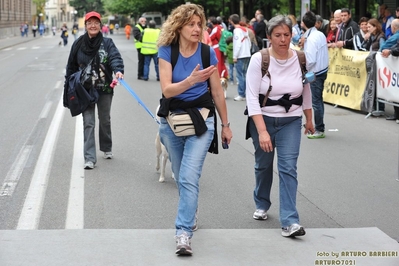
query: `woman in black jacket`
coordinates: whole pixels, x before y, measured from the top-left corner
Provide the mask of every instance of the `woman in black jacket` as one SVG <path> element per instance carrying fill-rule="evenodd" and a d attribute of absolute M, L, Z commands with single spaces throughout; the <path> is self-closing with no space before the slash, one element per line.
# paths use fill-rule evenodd
<path fill-rule="evenodd" d="M 110 118 L 110 113 L 113 94 L 112 76 L 115 72 L 115 79 L 123 78 L 124 66 L 120 53 L 111 39 L 103 37 L 101 30 L 101 17 L 99 13 L 93 11 L 86 14 L 85 19 L 85 23 L 86 33 L 80 37 L 73 44 L 68 60 L 66 71 L 64 91 L 64 106 L 68 108 L 68 100 L 66 96 L 68 80 L 71 75 L 79 70 L 84 69 L 90 64 L 93 70 L 93 79 L 92 83 L 99 93 L 99 99 L 97 103 L 99 124 L 99 138 L 100 150 L 104 152 L 104 158 L 109 159 L 113 158 L 112 149 L 112 140 Z M 97 161 L 96 155 L 95 136 L 95 105 L 93 104 L 82 112 L 84 125 L 84 158 L 85 160 L 84 169 L 93 169 Z"/>
<path fill-rule="evenodd" d="M 364 37 L 364 40 L 362 45 L 365 49 L 367 51 L 378 51 L 380 47 L 385 41 L 385 35 L 382 29 L 381 23 L 378 20 L 373 18 L 373 19 L 368 20 L 367 26 L 368 32 Z"/>

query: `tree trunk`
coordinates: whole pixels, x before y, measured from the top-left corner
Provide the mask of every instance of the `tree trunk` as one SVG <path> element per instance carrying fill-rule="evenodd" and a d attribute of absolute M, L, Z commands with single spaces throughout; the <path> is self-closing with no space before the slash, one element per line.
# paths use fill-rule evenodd
<path fill-rule="evenodd" d="M 289 10 L 289 14 L 293 14 L 294 15 L 296 14 L 295 9 L 295 5 L 296 3 L 295 2 L 297 1 L 293 0 L 289 0 L 288 3 Z"/>

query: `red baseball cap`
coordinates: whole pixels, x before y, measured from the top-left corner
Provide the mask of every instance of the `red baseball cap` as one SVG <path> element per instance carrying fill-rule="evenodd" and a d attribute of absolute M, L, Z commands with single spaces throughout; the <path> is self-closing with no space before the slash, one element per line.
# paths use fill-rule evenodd
<path fill-rule="evenodd" d="M 100 20 L 101 23 L 101 18 L 100 14 L 94 11 L 92 11 L 88 13 L 85 15 L 85 22 L 91 18 L 94 17 Z"/>

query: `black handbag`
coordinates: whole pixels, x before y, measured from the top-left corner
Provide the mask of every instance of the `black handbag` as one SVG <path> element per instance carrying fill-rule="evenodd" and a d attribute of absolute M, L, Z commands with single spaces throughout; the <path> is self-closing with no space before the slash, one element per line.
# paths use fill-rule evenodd
<path fill-rule="evenodd" d="M 93 80 L 97 79 L 98 77 L 93 67 L 93 58 L 87 65 L 85 68 L 76 72 L 69 77 L 68 84 L 67 98 L 68 102 L 68 107 L 70 110 L 72 116 L 76 116 L 85 111 L 87 107 L 98 102 L 99 94 L 96 88 L 94 87 Z"/>
<path fill-rule="evenodd" d="M 70 76 L 68 82 L 68 90 L 67 95 L 68 107 L 70 110 L 72 116 L 76 116 L 80 114 L 87 109 L 87 107 L 98 102 L 99 94 L 92 84 L 88 90 L 81 81 L 84 75 L 83 70 L 79 70 Z"/>
<path fill-rule="evenodd" d="M 252 55 L 257 52 L 259 51 L 259 49 L 258 45 L 257 45 L 253 42 L 251 42 L 251 52 L 250 50 L 251 54 Z"/>

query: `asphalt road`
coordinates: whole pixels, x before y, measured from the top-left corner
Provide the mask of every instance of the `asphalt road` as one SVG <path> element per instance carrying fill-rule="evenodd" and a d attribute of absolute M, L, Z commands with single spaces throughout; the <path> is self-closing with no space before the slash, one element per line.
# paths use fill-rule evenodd
<path fill-rule="evenodd" d="M 122 86 L 116 86 L 112 109 L 113 150 L 115 157 L 111 160 L 104 160 L 99 150 L 97 167 L 91 171 L 83 171 L 83 160 L 78 160 L 81 156 L 82 143 L 81 118 L 72 118 L 68 110 L 60 106 L 63 84 L 63 72 L 71 44 L 66 47 L 58 47 L 59 37 L 47 36 L 0 50 L 0 114 L 1 119 L 0 142 L 0 230 L 81 228 L 88 229 L 173 229 L 178 196 L 168 163 L 166 183 L 158 183 L 159 174 L 155 169 L 155 152 L 154 141 L 158 125 Z M 302 225 L 308 228 L 348 228 L 377 227 L 394 239 L 399 239 L 397 223 L 399 219 L 398 144 L 398 125 L 381 117 L 364 118 L 366 114 L 325 104 L 326 139 L 310 140 L 303 136 L 298 169 L 299 186 L 297 203 Z M 255 207 L 252 197 L 254 183 L 252 142 L 244 139 L 246 118 L 243 114 L 245 103 L 232 101 L 238 87 L 229 85 L 227 103 L 233 136 L 229 150 L 221 150 L 219 155 L 208 154 L 201 179 L 199 210 L 199 229 L 279 229 L 278 204 L 278 174 L 275 168 L 275 180 L 272 192 L 272 205 L 267 222 L 254 221 L 252 215 Z M 149 82 L 137 80 L 137 54 L 132 40 L 127 41 L 122 34 L 112 36 L 123 57 L 125 64 L 125 80 L 154 114 L 161 94 L 160 85 L 156 80 L 153 65 L 151 65 Z M 392 114 L 392 107 L 387 107 L 387 112 Z"/>

